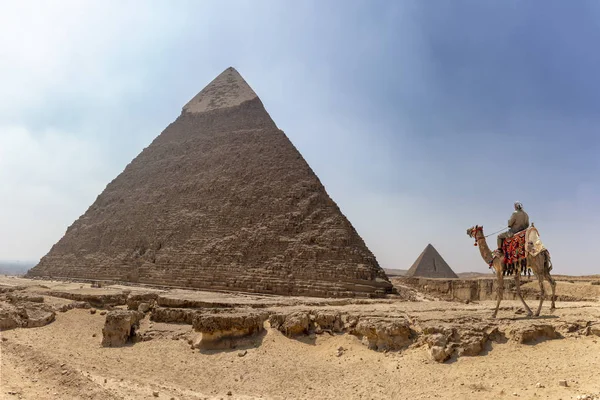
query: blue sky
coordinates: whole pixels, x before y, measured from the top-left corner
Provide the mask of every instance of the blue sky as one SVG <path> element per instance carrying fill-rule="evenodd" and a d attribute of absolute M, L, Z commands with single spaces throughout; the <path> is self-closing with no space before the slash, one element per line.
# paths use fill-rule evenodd
<path fill-rule="evenodd" d="M 593 1 L 361 1 L 76 1 L 0 2 L 0 219 L 0 259 L 34 260 L 44 255 L 111 180 L 179 114 L 183 105 L 225 68 L 233 65 L 256 91 L 275 121 L 294 143 L 385 268 L 408 268 L 426 245 L 432 243 L 456 271 L 487 271 L 465 230 L 478 223 L 490 233 L 505 225 L 515 200 L 522 201 L 552 254 L 556 273 L 577 274 L 600 273 L 594 253 L 600 222 L 600 135 L 600 53 L 595 49 L 600 39 L 600 3 Z"/>

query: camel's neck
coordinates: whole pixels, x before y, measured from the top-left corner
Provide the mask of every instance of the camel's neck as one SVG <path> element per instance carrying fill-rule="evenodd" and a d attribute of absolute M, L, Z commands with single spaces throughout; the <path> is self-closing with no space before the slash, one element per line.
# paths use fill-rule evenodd
<path fill-rule="evenodd" d="M 477 242 L 481 256 L 487 264 L 492 258 L 492 252 L 489 247 L 487 243 L 486 239 L 483 234 L 483 232 L 479 232 L 477 235 Z"/>

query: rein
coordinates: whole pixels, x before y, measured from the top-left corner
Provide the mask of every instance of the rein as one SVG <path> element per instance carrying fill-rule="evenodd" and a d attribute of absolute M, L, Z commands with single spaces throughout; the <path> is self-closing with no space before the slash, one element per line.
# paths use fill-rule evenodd
<path fill-rule="evenodd" d="M 483 236 L 486 238 L 493 235 L 501 232 L 509 228 L 505 227 L 497 231 L 490 234 Z"/>
<path fill-rule="evenodd" d="M 483 234 L 483 227 L 481 226 L 476 226 L 473 231 L 473 236 L 472 236 L 475 240 L 474 246 L 477 246 L 478 244 L 478 240 L 480 239 L 484 239 L 488 237 L 503 231 L 507 229 L 508 228 L 503 228 L 497 231 L 487 235 L 482 236 L 484 237 L 478 238 L 477 237 L 477 232 L 482 232 Z"/>

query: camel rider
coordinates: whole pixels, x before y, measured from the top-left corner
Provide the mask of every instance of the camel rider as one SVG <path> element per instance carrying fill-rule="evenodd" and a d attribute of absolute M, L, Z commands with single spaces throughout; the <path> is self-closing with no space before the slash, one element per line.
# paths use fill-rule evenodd
<path fill-rule="evenodd" d="M 508 222 L 509 230 L 498 235 L 497 240 L 498 248 L 502 253 L 502 246 L 504 239 L 512 237 L 515 234 L 529 227 L 529 218 L 527 213 L 523 209 L 523 205 L 518 201 L 514 203 L 515 210 Z"/>

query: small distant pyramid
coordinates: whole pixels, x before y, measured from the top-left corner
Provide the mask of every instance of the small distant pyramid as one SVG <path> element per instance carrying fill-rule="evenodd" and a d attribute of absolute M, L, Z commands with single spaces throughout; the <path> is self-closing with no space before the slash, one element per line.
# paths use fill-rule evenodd
<path fill-rule="evenodd" d="M 405 276 L 410 277 L 441 278 L 458 278 L 458 277 L 438 252 L 430 243 L 426 247 L 407 272 Z"/>
<path fill-rule="evenodd" d="M 130 282 L 143 284 L 211 290 L 328 297 L 380 297 L 393 291 L 393 286 L 360 236 L 328 194 L 318 178 L 299 152 L 271 118 L 256 93 L 235 69 L 230 66 L 185 105 L 180 115 L 109 184 L 85 213 L 68 228 L 65 234 L 27 275 L 31 277 L 37 276 Z"/>

